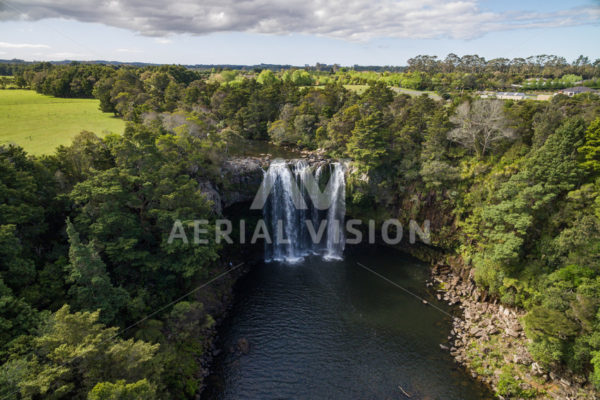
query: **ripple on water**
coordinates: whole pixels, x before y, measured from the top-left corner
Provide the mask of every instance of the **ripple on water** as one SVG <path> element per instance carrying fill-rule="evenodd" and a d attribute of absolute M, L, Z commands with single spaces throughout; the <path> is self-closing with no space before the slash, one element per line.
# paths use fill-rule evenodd
<path fill-rule="evenodd" d="M 241 337 L 247 339 L 251 347 L 247 355 L 225 351 L 218 358 L 204 398 L 233 399 L 402 399 L 399 385 L 410 394 L 412 399 L 477 400 L 491 397 L 490 393 L 454 364 L 448 353 L 440 350 L 439 346 L 445 339 L 450 329 L 449 317 L 427 306 L 355 264 L 359 260 L 390 279 L 423 295 L 427 266 L 392 249 L 372 247 L 346 250 L 345 260 L 327 262 L 317 257 L 307 257 L 303 263 L 291 266 L 274 262 L 258 266 L 245 277 L 231 316 L 221 329 L 225 349 L 234 348 Z M 435 305 L 436 299 L 427 297 Z"/>

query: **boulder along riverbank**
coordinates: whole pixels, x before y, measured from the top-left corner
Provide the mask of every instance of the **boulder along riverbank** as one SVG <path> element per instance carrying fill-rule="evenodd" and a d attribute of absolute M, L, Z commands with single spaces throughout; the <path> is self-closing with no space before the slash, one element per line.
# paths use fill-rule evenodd
<path fill-rule="evenodd" d="M 588 400 L 599 399 L 598 394 L 584 376 L 571 374 L 564 371 L 545 369 L 533 360 L 527 348 L 528 340 L 523 330 L 521 319 L 526 313 L 522 310 L 499 304 L 497 300 L 490 298 L 486 292 L 478 288 L 473 277 L 473 270 L 464 265 L 460 257 L 455 256 L 433 263 L 430 280 L 427 285 L 437 298 L 455 307 L 455 318 L 446 343 L 441 343 L 440 347 L 451 354 L 456 362 L 468 369 L 472 376 L 486 383 L 502 399 L 518 399 L 522 398 L 564 400 Z"/>

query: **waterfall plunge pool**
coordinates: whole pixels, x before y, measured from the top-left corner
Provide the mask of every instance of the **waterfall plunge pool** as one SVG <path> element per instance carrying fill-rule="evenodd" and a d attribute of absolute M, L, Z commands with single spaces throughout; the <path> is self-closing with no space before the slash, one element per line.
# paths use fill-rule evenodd
<path fill-rule="evenodd" d="M 451 326 L 451 316 L 439 310 L 449 309 L 424 289 L 429 266 L 388 247 L 366 244 L 345 246 L 344 239 L 336 241 L 335 226 L 345 222 L 345 184 L 343 164 L 339 163 L 311 166 L 301 159 L 291 163 L 276 161 L 264 174 L 262 220 L 275 237 L 273 243 L 265 243 L 263 260 L 237 283 L 236 298 L 230 315 L 220 328 L 219 347 L 224 350 L 216 357 L 204 399 L 406 399 L 405 391 L 414 399 L 472 400 L 494 398 L 483 385 L 473 380 L 439 345 L 446 342 Z M 310 182 L 312 177 L 326 197 L 327 208 L 315 207 Z M 325 220 L 328 224 L 322 240 L 312 240 L 306 227 L 307 220 L 315 227 Z M 428 300 L 428 305 L 390 283 L 387 279 Z M 314 203 L 308 207 L 296 207 L 302 201 Z"/>
<path fill-rule="evenodd" d="M 453 361 L 448 352 L 441 350 L 439 344 L 445 343 L 452 324 L 448 316 L 421 302 L 357 264 L 362 263 L 382 275 L 425 298 L 429 302 L 443 309 L 449 308 L 424 290 L 428 266 L 389 247 L 366 246 L 348 246 L 341 261 L 326 262 L 321 257 L 309 256 L 302 263 L 292 265 L 278 262 L 260 263 L 238 282 L 235 302 L 230 315 L 220 328 L 220 346 L 224 351 L 216 358 L 204 399 L 405 399 L 400 387 L 415 399 L 472 400 L 493 398 L 492 394 Z M 245 353 L 240 350 L 240 344 L 247 348 Z"/>

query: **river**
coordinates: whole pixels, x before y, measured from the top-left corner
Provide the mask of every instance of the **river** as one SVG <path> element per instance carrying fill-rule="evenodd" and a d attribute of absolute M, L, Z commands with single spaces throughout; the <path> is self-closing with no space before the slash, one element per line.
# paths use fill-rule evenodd
<path fill-rule="evenodd" d="M 490 392 L 454 363 L 449 353 L 438 346 L 445 342 L 451 328 L 450 317 L 432 306 L 448 311 L 448 307 L 435 299 L 425 288 L 428 266 L 390 247 L 370 246 L 347 246 L 342 261 L 327 261 L 315 256 L 306 257 L 303 262 L 292 265 L 278 262 L 262 263 L 253 268 L 237 285 L 237 297 L 229 318 L 220 327 L 220 345 L 224 351 L 216 358 L 204 399 L 407 399 L 403 391 L 414 399 L 468 400 L 493 398 Z M 429 306 L 356 263 L 361 263 L 412 292 L 427 299 Z"/>

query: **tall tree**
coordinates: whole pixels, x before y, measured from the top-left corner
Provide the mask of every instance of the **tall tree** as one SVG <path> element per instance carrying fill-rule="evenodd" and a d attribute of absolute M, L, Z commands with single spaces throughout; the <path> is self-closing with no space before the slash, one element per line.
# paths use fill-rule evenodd
<path fill-rule="evenodd" d="M 384 115 L 381 111 L 372 108 L 369 113 L 356 122 L 355 127 L 352 132 L 352 135 L 347 144 L 347 152 L 352 158 L 361 163 L 369 169 L 379 166 L 387 153 L 386 146 L 390 138 L 389 126 Z"/>
<path fill-rule="evenodd" d="M 582 166 L 596 174 L 600 173 L 600 116 L 591 123 L 586 131 L 585 140 L 585 144 L 577 150 L 584 155 L 585 161 Z"/>
<path fill-rule="evenodd" d="M 452 116 L 450 120 L 458 127 L 448 133 L 448 138 L 474 151 L 480 159 L 487 153 L 486 152 L 499 142 L 503 140 L 512 139 L 514 136 L 513 132 L 509 127 L 503 112 L 503 102 L 501 101 L 479 99 L 472 102 L 464 102 L 457 109 L 456 115 Z"/>
<path fill-rule="evenodd" d="M 94 311 L 101 310 L 101 321 L 105 323 L 115 322 L 115 318 L 126 305 L 129 299 L 128 293 L 122 288 L 116 288 L 112 285 L 104 263 L 96 250 L 93 241 L 85 245 L 81 243 L 79 235 L 70 220 L 67 220 L 67 231 L 70 246 L 69 253 L 70 263 L 67 267 L 67 281 L 73 284 L 69 290 L 69 294 L 72 298 L 72 304 L 76 310 Z"/>

